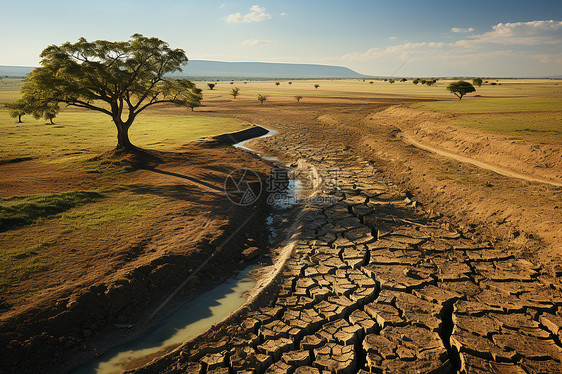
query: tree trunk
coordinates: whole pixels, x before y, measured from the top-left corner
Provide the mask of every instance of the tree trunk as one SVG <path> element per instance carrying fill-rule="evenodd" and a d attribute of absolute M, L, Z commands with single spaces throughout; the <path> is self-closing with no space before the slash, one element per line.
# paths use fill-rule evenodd
<path fill-rule="evenodd" d="M 129 126 L 125 123 L 123 123 L 119 121 L 115 121 L 115 122 L 117 129 L 117 144 L 116 149 L 122 149 L 131 150 L 137 148 L 130 142 L 128 134 Z"/>
<path fill-rule="evenodd" d="M 21 119 L 22 115 L 18 115 L 18 122 L 16 123 L 22 123 L 22 120 Z"/>

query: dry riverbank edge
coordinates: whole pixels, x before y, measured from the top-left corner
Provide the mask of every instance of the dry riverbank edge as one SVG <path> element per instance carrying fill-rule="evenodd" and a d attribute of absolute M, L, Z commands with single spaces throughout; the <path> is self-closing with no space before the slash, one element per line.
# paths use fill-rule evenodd
<path fill-rule="evenodd" d="M 258 201 L 248 207 L 237 206 L 227 199 L 222 184 L 230 171 L 240 167 L 251 167 L 264 181 L 270 165 L 255 155 L 230 147 L 234 143 L 265 134 L 267 130 L 257 126 L 242 131 L 215 137 L 182 147 L 183 151 L 162 153 L 162 162 L 155 166 L 160 170 L 167 170 L 168 165 L 189 165 L 195 155 L 205 158 L 209 154 L 227 161 L 230 166 L 223 172 L 222 165 L 207 165 L 210 169 L 207 181 L 181 179 L 176 186 L 187 185 L 202 186 L 207 185 L 218 195 L 212 203 L 222 206 L 219 212 L 215 209 L 211 218 L 188 217 L 196 232 L 191 241 L 178 241 L 176 250 L 149 251 L 146 261 L 138 261 L 145 251 L 141 248 L 137 251 L 134 266 L 119 276 L 110 276 L 94 283 L 84 283 L 70 291 L 45 292 L 30 305 L 3 313 L 0 323 L 0 370 L 5 373 L 68 372 L 115 346 L 131 340 L 148 330 L 172 312 L 174 308 L 225 281 L 235 272 L 247 266 L 253 260 L 242 255 L 244 249 L 257 247 L 265 257 L 261 261 L 267 262 L 268 233 L 266 222 L 271 207 L 267 202 L 267 194 L 263 192 Z M 213 257 L 151 321 L 146 319 L 202 263 L 215 252 L 217 256 Z M 188 214 L 179 212 L 170 217 L 170 212 L 161 222 L 170 230 L 182 229 L 180 218 Z"/>

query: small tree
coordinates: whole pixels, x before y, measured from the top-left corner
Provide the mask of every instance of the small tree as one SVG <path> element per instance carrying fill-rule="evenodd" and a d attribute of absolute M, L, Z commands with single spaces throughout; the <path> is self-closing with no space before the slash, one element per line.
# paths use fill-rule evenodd
<path fill-rule="evenodd" d="M 483 82 L 484 81 L 480 78 L 474 78 L 473 81 L 473 85 L 476 86 L 481 87 L 481 86 Z"/>
<path fill-rule="evenodd" d="M 30 106 L 27 100 L 20 99 L 15 102 L 6 105 L 9 110 L 9 115 L 13 118 L 17 118 L 17 123 L 22 123 L 21 117 L 27 114 L 31 113 Z"/>
<path fill-rule="evenodd" d="M 295 96 L 294 96 L 297 102 L 299 103 L 300 101 L 303 97 L 304 96 L 297 95 Z"/>
<path fill-rule="evenodd" d="M 236 98 L 239 94 L 240 89 L 237 87 L 233 88 L 232 87 L 230 94 L 235 100 Z"/>
<path fill-rule="evenodd" d="M 431 80 L 426 81 L 426 85 L 429 86 L 435 85 L 434 84 L 438 81 L 435 79 Z"/>
<path fill-rule="evenodd" d="M 411 82 L 416 85 L 419 83 L 419 79 L 415 79 Z"/>
<path fill-rule="evenodd" d="M 370 85 L 374 84 L 374 81 L 370 81 L 369 84 L 372 84 Z"/>
<path fill-rule="evenodd" d="M 56 102 L 43 101 L 39 100 L 32 109 L 31 113 L 35 119 L 43 118 L 48 121 L 49 121 L 51 125 L 55 123 L 53 121 L 56 117 L 60 110 L 59 104 Z"/>
<path fill-rule="evenodd" d="M 317 89 L 321 86 L 319 84 L 315 84 L 314 87 L 316 89 Z"/>
<path fill-rule="evenodd" d="M 195 107 L 199 107 L 201 106 L 201 102 L 200 101 L 194 102 L 196 101 L 191 101 L 193 102 L 188 103 L 188 105 L 191 109 L 191 112 L 192 110 L 193 112 Z"/>
<path fill-rule="evenodd" d="M 278 86 L 280 85 L 280 82 L 275 82 L 275 85 Z"/>
<path fill-rule="evenodd" d="M 405 82 L 408 80 L 405 78 L 403 78 L 399 81 L 401 82 Z"/>
<path fill-rule="evenodd" d="M 294 82 L 290 81 L 289 80 L 288 85 L 292 85 L 292 83 Z"/>
<path fill-rule="evenodd" d="M 468 93 L 474 92 L 476 91 L 474 87 L 471 83 L 463 81 L 459 81 L 451 83 L 447 86 L 447 90 L 456 95 L 459 99 L 459 100 L 463 98 L 462 97 Z"/>
<path fill-rule="evenodd" d="M 388 79 L 388 82 L 391 84 L 395 83 L 395 80 L 393 79 Z"/>
<path fill-rule="evenodd" d="M 266 96 L 262 94 L 258 94 L 258 102 L 259 100 L 262 106 L 263 104 L 267 99 L 267 96 Z"/>
<path fill-rule="evenodd" d="M 215 83 L 207 83 L 208 86 L 210 90 L 213 90 L 216 85 Z"/>

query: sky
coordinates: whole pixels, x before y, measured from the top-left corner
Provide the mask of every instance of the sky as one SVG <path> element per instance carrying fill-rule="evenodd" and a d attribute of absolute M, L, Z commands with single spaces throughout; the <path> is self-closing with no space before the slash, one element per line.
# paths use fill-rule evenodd
<path fill-rule="evenodd" d="M 345 66 L 366 75 L 429 76 L 498 76 L 531 77 L 562 75 L 562 0 L 494 0 L 480 1 L 396 0 L 392 1 L 364 0 L 337 1 L 333 0 L 237 1 L 215 0 L 99 0 L 93 1 L 71 0 L 0 0 L 0 65 L 39 66 L 39 54 L 47 45 L 78 41 L 79 36 L 91 40 L 126 40 L 134 33 L 157 37 L 169 43 L 171 47 L 182 48 L 190 59 L 307 63 Z"/>

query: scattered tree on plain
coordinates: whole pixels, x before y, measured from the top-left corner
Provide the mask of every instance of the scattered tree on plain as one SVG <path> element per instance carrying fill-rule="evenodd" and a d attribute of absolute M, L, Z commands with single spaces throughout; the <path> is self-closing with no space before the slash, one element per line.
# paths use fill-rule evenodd
<path fill-rule="evenodd" d="M 201 106 L 201 102 L 199 100 L 198 102 L 192 101 L 193 102 L 189 102 L 188 105 L 191 109 L 191 112 L 192 110 L 193 112 L 195 107 L 199 107 Z"/>
<path fill-rule="evenodd" d="M 402 78 L 401 80 L 400 78 L 400 82 L 402 82 L 402 83 L 407 81 L 407 79 L 406 78 Z"/>
<path fill-rule="evenodd" d="M 15 102 L 8 104 L 9 114 L 12 118 L 18 118 L 17 123 L 22 123 L 21 118 L 23 115 L 30 114 L 36 119 L 43 118 L 53 124 L 53 120 L 60 110 L 58 102 L 50 101 L 39 95 L 39 93 L 30 91 L 29 86 L 25 86 L 25 90 L 22 86 L 22 97 Z"/>
<path fill-rule="evenodd" d="M 459 99 L 459 100 L 463 98 L 462 97 L 468 93 L 474 92 L 476 91 L 474 87 L 471 83 L 463 81 L 459 81 L 451 83 L 447 86 L 447 90 L 456 95 Z"/>
<path fill-rule="evenodd" d="M 258 94 L 258 102 L 259 100 L 262 106 L 263 104 L 267 99 L 267 96 L 266 96 L 262 94 Z"/>
<path fill-rule="evenodd" d="M 388 79 L 388 82 L 391 84 L 395 83 L 395 80 L 393 79 Z"/>
<path fill-rule="evenodd" d="M 210 90 L 213 90 L 216 85 L 215 83 L 207 83 L 208 86 Z"/>
<path fill-rule="evenodd" d="M 319 84 L 315 84 L 314 87 L 316 89 L 317 89 L 321 86 Z"/>
<path fill-rule="evenodd" d="M 181 70 L 181 66 L 187 63 L 187 58 L 183 50 L 169 48 L 168 44 L 161 40 L 134 34 L 129 41 L 115 42 L 100 40 L 89 42 L 82 37 L 75 43 L 68 42 L 59 46 L 51 45 L 41 53 L 41 66 L 32 71 L 22 87 L 23 96 L 41 97 L 46 103 L 61 103 L 104 113 L 111 117 L 117 128 L 117 148 L 128 150 L 138 149 L 129 141 L 128 130 L 138 115 L 150 106 L 161 103 L 170 103 L 187 108 L 192 102 L 200 102 L 202 98 L 201 91 L 195 84 L 186 79 L 170 79 L 168 74 Z"/>
<path fill-rule="evenodd" d="M 481 87 L 481 86 L 483 82 L 484 81 L 480 78 L 474 78 L 473 81 L 473 85 L 476 86 Z"/>
<path fill-rule="evenodd" d="M 297 102 L 301 102 L 300 101 L 303 97 L 304 96 L 296 95 L 298 96 L 294 96 Z"/>
<path fill-rule="evenodd" d="M 280 82 L 275 82 L 275 85 L 278 86 L 280 85 Z"/>
<path fill-rule="evenodd" d="M 374 84 L 374 81 L 370 81 L 369 84 L 372 84 L 370 85 Z"/>
<path fill-rule="evenodd" d="M 236 98 L 239 94 L 240 89 L 237 87 L 233 88 L 232 87 L 230 94 L 235 100 Z"/>
<path fill-rule="evenodd" d="M 416 85 L 419 83 L 419 79 L 415 79 L 411 82 Z"/>
<path fill-rule="evenodd" d="M 289 80 L 288 85 L 292 85 L 292 83 L 294 82 L 290 81 Z"/>
<path fill-rule="evenodd" d="M 24 123 L 21 119 L 21 117 L 27 114 L 31 113 L 30 107 L 28 102 L 21 99 L 14 102 L 6 105 L 9 111 L 9 115 L 13 118 L 17 118 L 17 123 Z"/>

